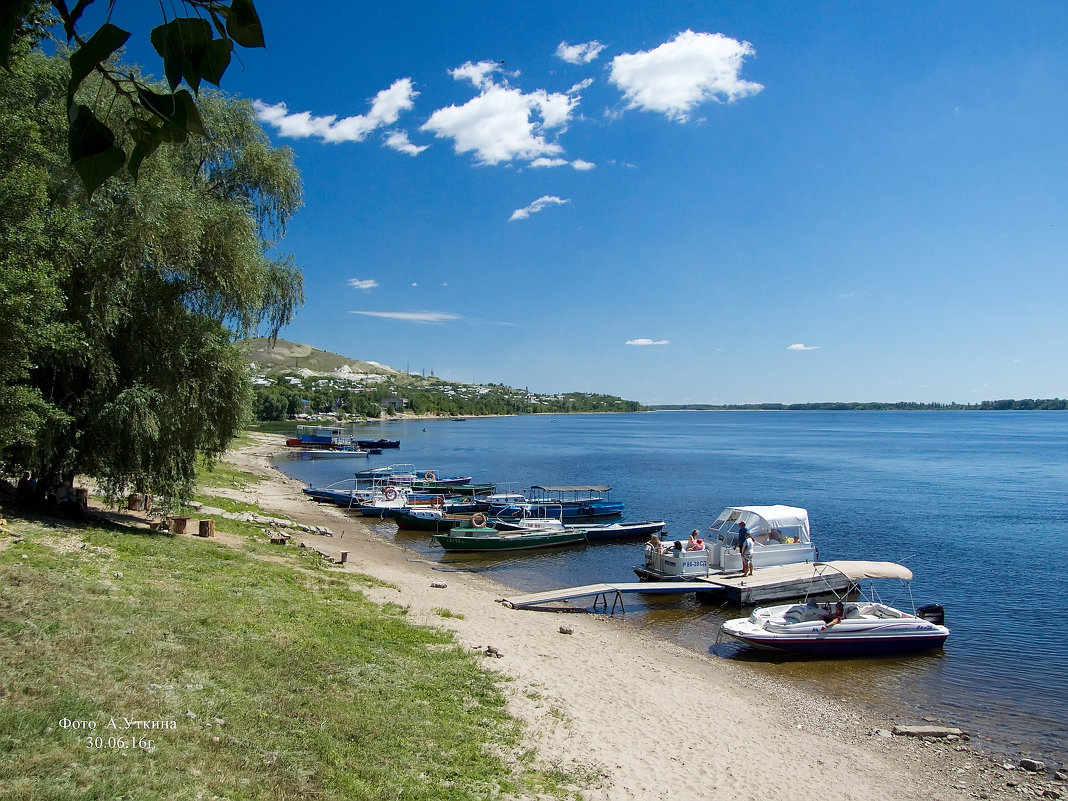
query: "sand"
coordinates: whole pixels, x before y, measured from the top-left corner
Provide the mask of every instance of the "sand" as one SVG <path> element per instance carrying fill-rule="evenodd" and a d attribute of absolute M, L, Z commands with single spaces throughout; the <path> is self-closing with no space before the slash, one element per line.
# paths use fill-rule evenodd
<path fill-rule="evenodd" d="M 499 599 L 517 593 L 478 574 L 438 570 L 432 562 L 378 537 L 366 523 L 328 505 L 317 504 L 300 493 L 302 485 L 271 467 L 268 457 L 278 449 L 280 438 L 257 435 L 257 443 L 228 453 L 225 460 L 268 480 L 241 488 L 220 488 L 217 492 L 258 504 L 264 511 L 304 523 L 329 527 L 336 536 L 301 535 L 285 548 L 302 542 L 332 556 L 348 551 L 347 568 L 390 582 L 397 589 L 362 589 L 371 599 L 407 605 L 413 621 L 452 630 L 462 646 L 483 651 L 490 645 L 504 656 L 484 658 L 485 666 L 512 679 L 504 684 L 512 712 L 527 723 L 529 741 L 543 762 L 594 780 L 581 794 L 588 801 L 640 799 L 821 799 L 944 799 L 993 797 L 1006 790 L 998 769 L 963 743 L 927 742 L 877 733 L 891 725 L 790 687 L 767 683 L 745 665 L 678 647 L 627 623 L 624 615 L 516 610 L 500 604 Z M 462 617 L 443 617 L 433 610 L 444 609 Z"/>

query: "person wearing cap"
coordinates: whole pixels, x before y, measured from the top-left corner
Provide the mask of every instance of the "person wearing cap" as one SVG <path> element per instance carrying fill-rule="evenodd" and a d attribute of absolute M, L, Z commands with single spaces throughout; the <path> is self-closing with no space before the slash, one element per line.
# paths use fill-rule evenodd
<path fill-rule="evenodd" d="M 753 554 L 754 542 L 748 530 L 744 521 L 739 521 L 738 526 L 738 545 L 742 560 L 742 576 L 752 576 L 754 571 L 753 558 Z"/>

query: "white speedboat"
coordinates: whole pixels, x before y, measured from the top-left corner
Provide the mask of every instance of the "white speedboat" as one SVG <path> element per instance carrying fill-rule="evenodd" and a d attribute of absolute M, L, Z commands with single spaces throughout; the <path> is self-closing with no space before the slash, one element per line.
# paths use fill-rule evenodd
<path fill-rule="evenodd" d="M 780 505 L 727 507 L 710 527 L 706 540 L 709 551 L 709 571 L 741 571 L 742 563 L 738 540 L 738 523 L 744 522 L 754 542 L 753 563 L 755 569 L 769 566 L 815 562 L 818 558 L 818 551 L 811 541 L 808 511 L 803 508 Z"/>
<path fill-rule="evenodd" d="M 856 601 L 847 599 L 852 593 L 842 594 L 843 616 L 836 620 L 835 603 L 808 602 L 755 608 L 749 617 L 730 620 L 722 625 L 720 632 L 756 648 L 816 656 L 867 656 L 907 653 L 941 647 L 951 632 L 944 624 L 944 610 L 940 605 L 934 604 L 916 609 L 909 589 L 908 596 L 914 612 L 908 613 L 881 601 L 873 584 L 866 597 L 862 592 Z M 822 576 L 829 571 L 841 573 L 851 580 L 851 590 L 858 591 L 863 579 L 897 579 L 906 590 L 913 573 L 903 566 L 887 562 L 837 561 L 814 564 L 812 592 L 819 593 Z"/>

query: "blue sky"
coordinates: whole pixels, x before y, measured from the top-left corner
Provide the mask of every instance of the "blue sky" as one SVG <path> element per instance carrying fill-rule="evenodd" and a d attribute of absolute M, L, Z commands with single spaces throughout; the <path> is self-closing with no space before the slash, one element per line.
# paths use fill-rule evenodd
<path fill-rule="evenodd" d="M 257 0 L 268 49 L 240 51 L 221 88 L 255 101 L 272 142 L 292 149 L 304 179 L 305 202 L 281 246 L 305 271 L 307 302 L 282 338 L 455 381 L 503 383 L 542 392 L 599 391 L 645 402 L 959 401 L 1068 395 L 1065 318 L 1068 307 L 1068 7 L 1061 2 L 768 2 L 310 3 Z M 119 3 L 116 23 L 156 24 L 158 5 Z M 160 72 L 143 26 L 131 42 L 128 57 Z"/>

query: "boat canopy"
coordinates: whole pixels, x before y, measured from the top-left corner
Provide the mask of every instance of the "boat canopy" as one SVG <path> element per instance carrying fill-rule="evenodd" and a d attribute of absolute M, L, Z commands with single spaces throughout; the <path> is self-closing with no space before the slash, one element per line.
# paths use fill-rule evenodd
<path fill-rule="evenodd" d="M 611 490 L 611 487 L 603 485 L 554 486 L 549 486 L 535 485 L 530 488 L 533 490 L 540 490 L 546 492 L 607 492 Z"/>
<path fill-rule="evenodd" d="M 811 543 L 808 512 L 804 508 L 781 505 L 749 506 L 727 507 L 714 522 L 711 529 L 727 546 L 737 543 L 738 522 L 744 521 L 752 537 L 763 545 L 769 539 L 785 542 Z"/>
<path fill-rule="evenodd" d="M 815 566 L 818 572 L 824 568 L 832 569 L 844 575 L 854 582 L 864 579 L 887 578 L 908 581 L 912 580 L 913 574 L 911 570 L 899 564 L 890 562 L 837 560 L 828 562 L 818 562 Z"/>

